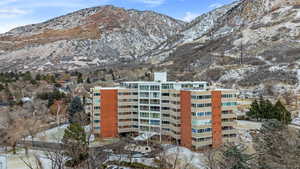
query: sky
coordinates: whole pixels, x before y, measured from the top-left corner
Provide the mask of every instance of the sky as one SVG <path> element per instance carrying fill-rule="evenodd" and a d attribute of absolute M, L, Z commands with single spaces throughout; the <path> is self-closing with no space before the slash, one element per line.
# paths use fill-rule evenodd
<path fill-rule="evenodd" d="M 177 19 L 183 20 L 187 22 L 204 13 L 212 10 L 225 4 L 233 3 L 233 0 L 0 0 L 0 33 L 6 32 L 16 27 L 31 24 L 42 22 L 52 18 L 66 14 L 80 9 L 104 5 L 114 5 L 118 7 L 122 7 L 127 9 L 150 10 L 164 14 L 168 15 Z"/>

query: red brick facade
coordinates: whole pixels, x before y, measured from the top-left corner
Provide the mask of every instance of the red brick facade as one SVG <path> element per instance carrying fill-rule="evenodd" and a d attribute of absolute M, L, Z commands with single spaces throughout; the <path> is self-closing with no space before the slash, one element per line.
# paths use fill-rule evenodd
<path fill-rule="evenodd" d="M 101 90 L 101 107 L 100 105 L 101 113 L 100 119 L 101 127 L 101 134 L 100 134 L 102 138 L 111 138 L 118 137 L 118 94 L 117 90 Z"/>
<path fill-rule="evenodd" d="M 221 91 L 212 91 L 212 133 L 212 144 L 213 148 L 215 148 L 219 147 L 222 143 L 222 129 L 221 108 Z"/>
<path fill-rule="evenodd" d="M 192 135 L 191 118 L 191 114 L 192 116 L 191 109 L 191 92 L 189 91 L 181 91 L 180 94 L 180 99 L 181 117 L 181 145 L 185 147 L 190 148 L 192 147 Z"/>

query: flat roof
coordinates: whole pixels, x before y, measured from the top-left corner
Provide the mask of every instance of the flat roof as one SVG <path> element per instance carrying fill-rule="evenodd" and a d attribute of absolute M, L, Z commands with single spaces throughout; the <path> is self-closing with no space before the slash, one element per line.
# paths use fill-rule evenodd
<path fill-rule="evenodd" d="M 122 89 L 127 89 L 123 87 L 95 87 L 92 89 L 99 90 L 109 90 Z"/>
<path fill-rule="evenodd" d="M 142 83 L 147 84 L 145 83 L 153 84 L 157 83 L 168 84 L 177 84 L 175 83 L 182 84 L 192 84 L 190 83 L 194 84 L 203 83 L 207 83 L 209 82 L 201 81 L 177 81 L 179 82 L 173 81 L 160 82 L 150 81 L 130 81 L 126 82 L 120 82 L 123 83 L 128 83 L 137 84 Z"/>
<path fill-rule="evenodd" d="M 217 88 L 215 89 L 212 88 L 202 89 L 197 90 L 199 89 L 183 89 L 185 88 L 181 89 L 181 90 L 192 91 L 197 92 L 212 91 L 238 91 L 234 89 Z"/>

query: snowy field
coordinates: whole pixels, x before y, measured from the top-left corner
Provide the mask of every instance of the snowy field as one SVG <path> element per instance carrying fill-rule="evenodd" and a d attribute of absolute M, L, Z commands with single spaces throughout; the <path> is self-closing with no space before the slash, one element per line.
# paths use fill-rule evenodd
<path fill-rule="evenodd" d="M 40 151 L 36 151 L 30 150 L 28 153 L 28 155 L 26 155 L 24 150 L 20 150 L 16 152 L 18 153 L 16 154 L 11 154 L 13 153 L 5 154 L 0 154 L 3 158 L 4 157 L 7 163 L 7 168 L 2 168 L 5 169 L 30 169 L 30 167 L 26 166 L 25 162 L 28 164 L 32 165 L 33 168 L 36 168 L 37 161 L 35 160 L 35 156 L 38 157 L 42 164 L 44 168 L 45 169 L 51 169 L 51 164 L 50 160 L 46 159 L 45 155 L 44 153 Z"/>
<path fill-rule="evenodd" d="M 188 164 L 188 168 L 195 169 L 205 169 L 205 156 L 201 153 L 193 152 L 186 148 L 173 146 L 167 146 L 170 148 L 166 150 L 165 154 L 168 160 L 171 162 L 178 156 L 180 160 L 177 169 L 182 169 L 180 168 Z M 32 162 L 30 163 L 35 164 L 35 160 L 34 155 L 35 154 L 40 158 L 45 168 L 46 169 L 51 169 L 51 163 L 45 157 L 44 153 L 39 151 L 31 151 L 27 157 L 23 150 L 19 150 L 17 155 L 10 154 L 6 154 L 7 160 L 7 169 L 29 169 L 20 158 L 21 157 L 27 161 Z M 237 121 L 238 137 L 244 142 L 250 145 L 252 144 L 252 138 L 250 134 L 249 135 L 249 130 L 255 129 L 259 129 L 261 127 L 261 123 L 246 121 Z M 34 140 L 39 141 L 55 142 L 59 142 L 63 137 L 64 131 L 69 125 L 63 125 L 58 127 L 51 129 L 45 131 L 37 134 Z M 154 163 L 154 159 L 150 160 L 137 157 L 134 161 L 146 164 L 153 165 Z M 119 156 L 112 156 L 109 160 L 115 160 L 119 159 Z M 89 126 L 86 126 L 84 129 L 89 130 Z M 29 136 L 27 139 L 31 139 Z M 115 168 L 112 165 L 111 168 Z"/>
<path fill-rule="evenodd" d="M 36 141 L 42 141 L 54 143 L 58 143 L 63 139 L 65 128 L 66 130 L 69 125 L 70 124 L 66 124 L 47 130 L 46 130 L 35 135 L 33 140 Z M 88 132 L 90 131 L 90 126 L 88 125 L 89 126 L 85 126 L 85 131 Z M 25 139 L 31 141 L 31 136 L 29 136 Z M 94 137 L 92 137 L 92 141 L 94 141 Z"/>
<path fill-rule="evenodd" d="M 66 124 L 61 126 L 60 126 L 47 130 L 44 131 L 39 133 L 35 136 L 33 140 L 35 141 L 56 142 L 54 143 L 59 142 L 60 142 L 60 141 L 63 137 L 65 129 L 70 125 Z M 27 140 L 31 140 L 31 138 L 30 136 L 25 139 Z"/>

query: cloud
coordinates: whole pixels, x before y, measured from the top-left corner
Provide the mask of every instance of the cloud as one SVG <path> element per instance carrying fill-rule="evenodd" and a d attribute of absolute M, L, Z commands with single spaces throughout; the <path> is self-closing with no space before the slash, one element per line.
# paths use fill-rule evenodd
<path fill-rule="evenodd" d="M 9 18 L 16 17 L 21 15 L 25 15 L 29 13 L 29 11 L 24 10 L 16 8 L 3 8 L 5 9 L 0 9 L 0 18 Z"/>
<path fill-rule="evenodd" d="M 210 5 L 209 4 L 209 8 L 214 8 L 212 9 L 218 8 L 224 5 L 221 3 L 215 3 Z"/>
<path fill-rule="evenodd" d="M 194 19 L 200 15 L 201 14 L 189 12 L 186 12 L 184 17 L 182 19 L 183 21 L 190 22 Z"/>
<path fill-rule="evenodd" d="M 166 1 L 164 0 L 130 0 L 133 1 L 143 3 L 147 5 L 152 6 L 152 7 L 161 5 Z"/>

